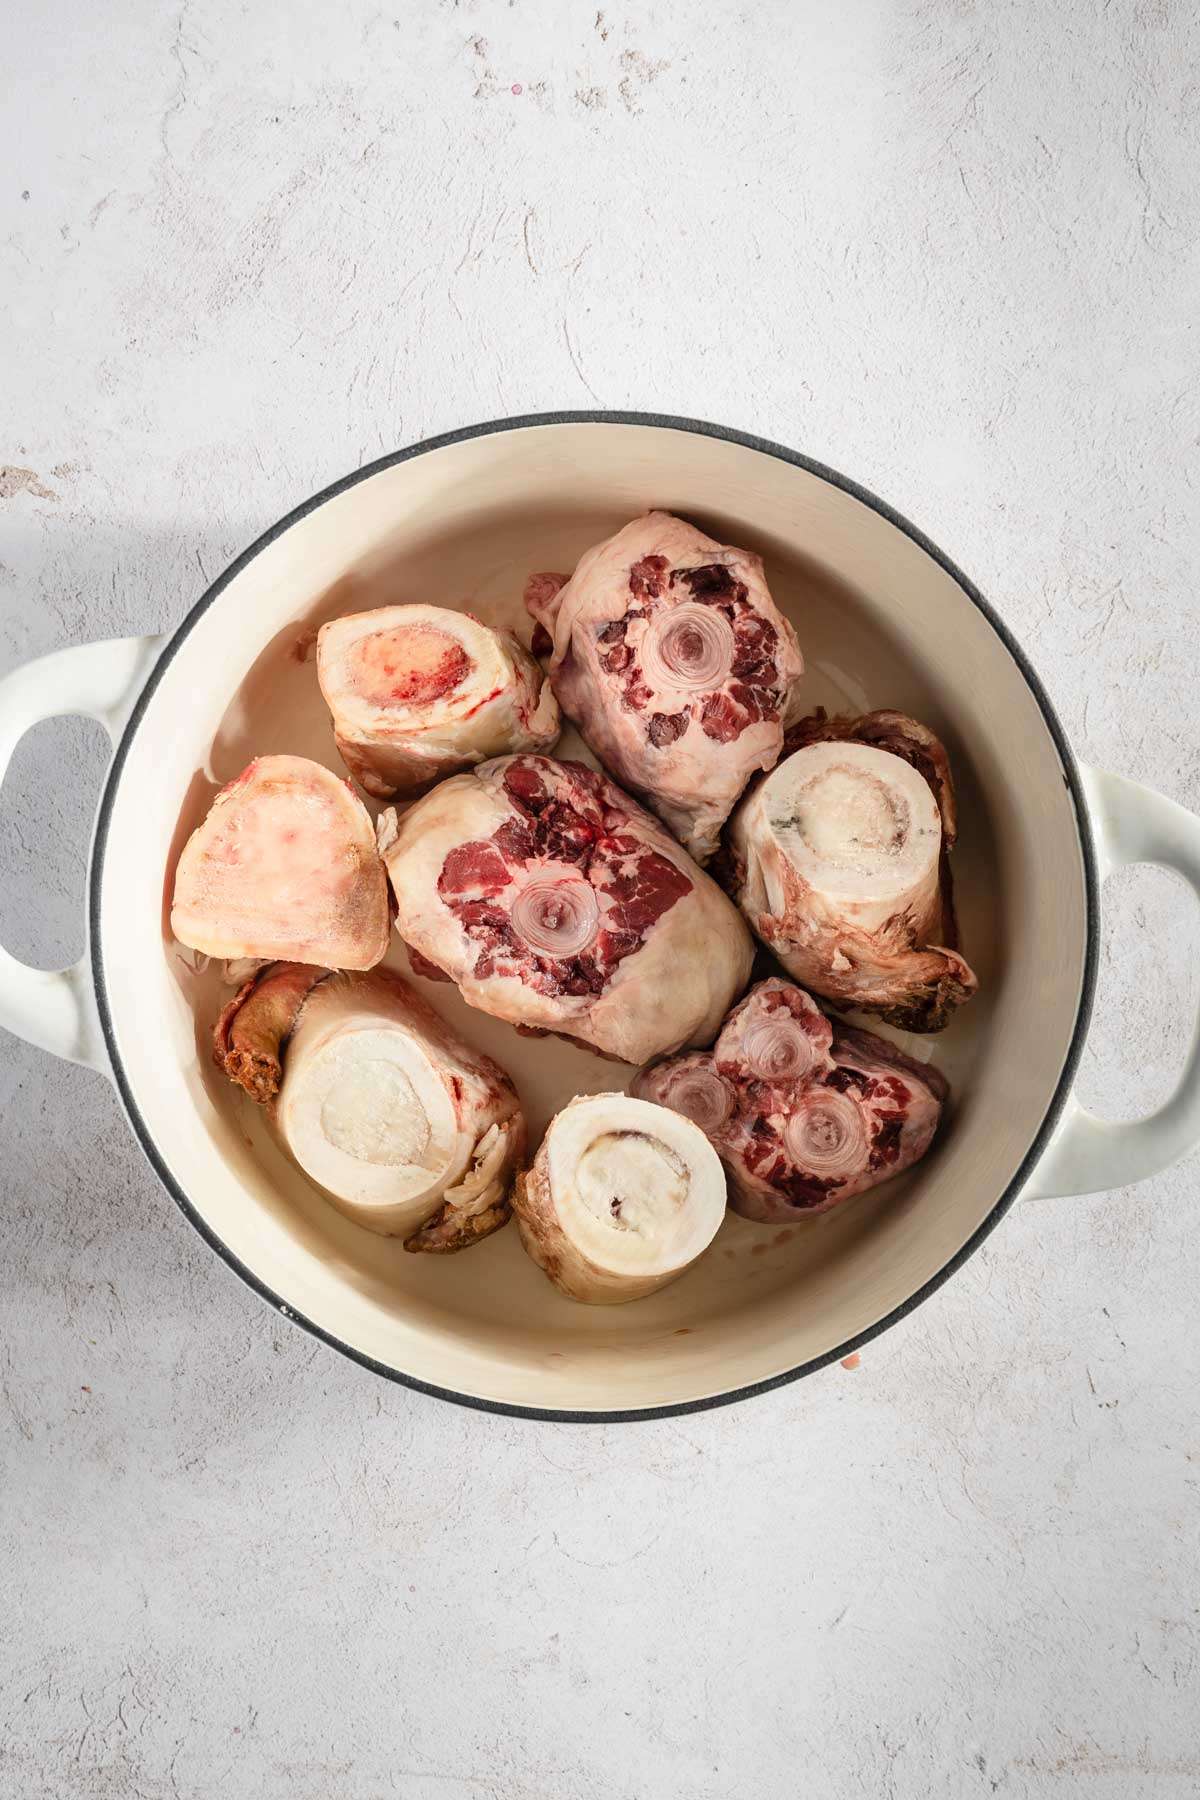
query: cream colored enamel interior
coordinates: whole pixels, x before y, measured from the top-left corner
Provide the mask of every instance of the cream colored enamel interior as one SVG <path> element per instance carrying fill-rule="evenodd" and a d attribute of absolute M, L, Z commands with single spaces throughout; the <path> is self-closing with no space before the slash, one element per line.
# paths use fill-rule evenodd
<path fill-rule="evenodd" d="M 892 1312 L 940 1271 L 986 1218 L 1030 1147 L 1065 1060 L 1081 984 L 1086 900 L 1073 809 L 1053 745 L 1031 692 L 990 626 L 937 564 L 871 509 L 810 473 L 737 445 L 659 427 L 571 424 L 486 435 L 402 463 L 352 487 L 293 526 L 243 569 L 199 621 L 164 674 L 135 735 L 113 810 L 103 878 L 102 949 L 118 1044 L 143 1119 L 176 1181 L 217 1238 L 289 1307 L 379 1363 L 445 1389 L 529 1407 L 610 1410 L 685 1402 L 758 1382 L 822 1355 Z M 176 956 L 165 930 L 165 899 L 178 850 L 221 783 L 257 753 L 291 750 L 340 768 L 307 647 L 324 619 L 405 599 L 463 606 L 530 637 L 519 596 L 530 570 L 569 569 L 582 550 L 651 505 L 684 513 L 722 540 L 761 550 L 775 597 L 796 623 L 807 666 L 803 692 L 808 706 L 903 708 L 944 736 L 959 781 L 961 838 L 954 863 L 964 946 L 982 988 L 940 1037 L 911 1044 L 944 1067 L 956 1092 L 943 1139 L 917 1171 L 805 1226 L 764 1228 L 730 1216 L 704 1259 L 668 1289 L 624 1308 L 574 1306 L 526 1258 L 512 1227 L 454 1259 L 413 1256 L 339 1215 L 272 1143 L 257 1113 L 212 1069 L 206 1044 L 219 995 L 212 972 L 196 979 Z M 576 1093 L 610 1090 L 630 1072 L 556 1040 L 531 1040 L 465 1007 L 447 985 L 419 983 L 438 1010 L 517 1079 L 535 1143 L 550 1114 Z"/>

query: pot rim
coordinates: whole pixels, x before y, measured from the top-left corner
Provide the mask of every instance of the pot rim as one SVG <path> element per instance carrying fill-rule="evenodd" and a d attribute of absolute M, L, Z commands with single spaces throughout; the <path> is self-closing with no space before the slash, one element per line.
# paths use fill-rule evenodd
<path fill-rule="evenodd" d="M 1076 758 L 1042 681 L 1005 623 L 977 588 L 944 552 L 898 511 L 863 486 L 820 461 L 759 436 L 703 420 L 665 414 L 597 409 L 524 414 L 457 428 L 387 454 L 330 484 L 277 521 L 226 567 L 170 633 L 128 717 L 107 774 L 97 814 L 88 879 L 88 928 L 94 996 L 115 1085 L 132 1129 L 157 1176 L 188 1221 L 231 1269 L 272 1307 L 319 1340 L 375 1374 L 426 1395 L 487 1413 L 552 1422 L 601 1424 L 676 1417 L 732 1404 L 789 1384 L 851 1354 L 901 1321 L 946 1282 L 984 1242 L 1013 1204 L 1044 1151 L 1072 1087 L 1091 1019 L 1099 961 L 1099 879 L 1089 816 Z M 824 1354 L 761 1381 L 695 1400 L 631 1409 L 566 1409 L 501 1402 L 424 1382 L 362 1352 L 297 1311 L 233 1253 L 202 1218 L 168 1168 L 142 1115 L 120 1058 L 106 987 L 100 931 L 100 897 L 112 806 L 127 757 L 157 684 L 195 625 L 231 581 L 272 542 L 315 509 L 381 471 L 452 444 L 507 431 L 561 424 L 637 426 L 681 431 L 726 441 L 801 468 L 871 508 L 931 557 L 984 616 L 1009 653 L 1037 703 L 1057 751 L 1073 803 L 1084 872 L 1086 912 L 1084 962 L 1077 1014 L 1062 1071 L 1026 1155 L 985 1219 L 946 1264 L 882 1319 Z"/>

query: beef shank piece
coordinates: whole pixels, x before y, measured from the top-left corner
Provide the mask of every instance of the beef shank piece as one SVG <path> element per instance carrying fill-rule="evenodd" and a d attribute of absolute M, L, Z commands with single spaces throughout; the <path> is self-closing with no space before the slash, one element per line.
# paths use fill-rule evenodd
<path fill-rule="evenodd" d="M 350 975 L 279 962 L 248 981 L 222 1013 L 214 1032 L 214 1056 L 219 1066 L 256 1101 L 269 1108 L 275 1133 L 297 1164 L 348 1216 L 377 1233 L 403 1236 L 407 1250 L 445 1253 L 466 1247 L 503 1225 L 510 1215 L 509 1191 L 525 1142 L 525 1125 L 515 1088 L 500 1067 L 457 1037 L 407 983 L 387 970 Z"/>
<path fill-rule="evenodd" d="M 177 866 L 171 916 L 172 931 L 181 944 L 215 957 L 294 961 L 352 970 L 368 970 L 384 956 L 390 936 L 387 885 L 370 816 L 350 785 L 319 764 L 299 756 L 276 755 L 259 757 L 215 796 L 206 818 L 185 844 Z"/>
<path fill-rule="evenodd" d="M 510 633 L 492 629 L 468 613 L 410 603 L 335 619 L 322 626 L 317 639 L 317 672 L 321 690 L 332 715 L 338 749 L 351 773 L 376 798 L 416 795 L 442 777 L 506 752 L 550 749 L 559 737 L 561 721 L 557 702 L 536 661 Z"/>
<path fill-rule="evenodd" d="M 978 985 L 958 948 L 948 856 L 957 834 L 954 795 L 945 749 L 927 728 L 897 712 L 877 712 L 857 718 L 828 718 L 819 712 L 790 731 L 785 759 L 747 794 L 730 821 L 723 874 L 753 929 L 798 982 L 843 1006 L 873 1012 L 904 1030 L 939 1031 Z"/>
<path fill-rule="evenodd" d="M 514 1202 L 519 1231 L 527 1252 L 568 1297 L 590 1304 L 618 1304 L 642 1297 L 673 1281 L 705 1251 L 719 1228 L 726 1210 L 726 1183 L 720 1161 L 702 1132 L 681 1114 L 624 1094 L 604 1094 L 577 1098 L 553 1119 L 531 1168 L 518 1181 Z"/>
<path fill-rule="evenodd" d="M 830 1021 L 802 989 L 776 978 L 758 983 L 730 1015 L 712 1052 L 676 1057 L 639 1072 L 630 1091 L 683 1113 L 706 1133 L 727 1168 L 733 1208 L 751 1219 L 783 1223 L 823 1212 L 909 1167 L 925 1154 L 937 1128 L 948 1089 L 940 1071 L 910 1059 L 883 1038 Z"/>
<path fill-rule="evenodd" d="M 653 818 L 603 776 L 581 764 L 524 754 L 492 761 L 442 784 L 397 819 L 389 812 L 380 820 L 380 842 L 397 903 L 397 931 L 418 957 L 456 981 L 469 1005 L 521 1026 L 562 1033 L 611 1056 L 637 1063 L 671 1048 L 711 1042 L 727 1007 L 748 980 L 753 949 L 744 922 L 727 898 Z"/>
<path fill-rule="evenodd" d="M 775 766 L 803 667 L 794 631 L 772 601 L 758 555 L 719 544 L 687 522 L 662 512 L 650 512 L 585 553 L 570 578 L 534 575 L 526 588 L 526 605 L 551 639 L 550 678 L 563 711 L 574 721 L 591 749 L 620 783 L 646 800 L 699 862 L 706 862 L 717 846 L 720 830 L 751 775 Z"/>

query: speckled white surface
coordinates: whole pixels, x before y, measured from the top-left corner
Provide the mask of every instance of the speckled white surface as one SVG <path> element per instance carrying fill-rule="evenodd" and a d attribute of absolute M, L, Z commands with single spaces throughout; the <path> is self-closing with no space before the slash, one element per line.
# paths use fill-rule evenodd
<path fill-rule="evenodd" d="M 232 555 L 299 499 L 381 451 L 483 416 L 587 404 L 696 413 L 784 440 L 854 475 L 916 521 L 979 581 L 1034 656 L 1079 751 L 1200 807 L 1196 680 L 1200 31 L 1188 0 L 1043 0 L 589 5 L 550 0 L 314 4 L 44 0 L 5 34 L 0 195 L 4 364 L 0 434 L 0 670 L 61 643 L 170 626 Z M 1198 1162 L 1111 1196 L 1021 1205 L 960 1275 L 846 1372 L 839 1368 L 736 1409 L 641 1426 L 569 1427 L 479 1417 L 383 1384 L 277 1319 L 214 1258 L 154 1183 L 103 1080 L 0 1041 L 0 1793 L 4 1800 L 741 1800 L 1189 1799 L 1200 1791 Z M 1130 1114 L 1165 1090 L 1198 999 L 1196 910 L 1179 885 L 1141 870 L 1110 885 L 1102 989 L 1083 1097 Z M 0 937 L 47 965 L 79 952 L 85 835 L 102 772 L 99 728 L 64 722 L 29 735 L 0 802 Z"/>

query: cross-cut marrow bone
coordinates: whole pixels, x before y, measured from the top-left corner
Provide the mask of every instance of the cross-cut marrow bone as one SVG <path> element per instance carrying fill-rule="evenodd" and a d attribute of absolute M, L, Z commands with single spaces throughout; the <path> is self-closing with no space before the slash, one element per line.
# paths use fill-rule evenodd
<path fill-rule="evenodd" d="M 315 762 L 293 755 L 260 756 L 215 796 L 206 818 L 185 844 L 176 869 L 171 924 L 177 940 L 212 957 L 284 960 L 355 970 L 371 969 L 387 951 L 390 921 L 385 874 L 377 852 L 373 822 L 349 784 Z"/>
<path fill-rule="evenodd" d="M 380 820 L 380 841 L 397 903 L 397 931 L 421 959 L 455 980 L 468 1003 L 516 1025 L 568 1035 L 609 1055 L 635 1063 L 687 1043 L 710 1043 L 730 1002 L 748 980 L 753 947 L 737 910 L 657 821 L 604 777 L 581 764 L 527 755 L 496 760 L 442 784 L 396 820 L 390 812 Z"/>
<path fill-rule="evenodd" d="M 687 1119 L 663 1107 L 618 1093 L 577 1098 L 553 1119 L 531 1168 L 519 1179 L 514 1202 L 521 1237 L 528 1253 L 567 1296 L 591 1304 L 616 1304 L 643 1297 L 675 1279 L 705 1251 L 720 1226 L 726 1207 L 726 1184 L 720 1161 L 702 1132 Z"/>
<path fill-rule="evenodd" d="M 800 723 L 789 735 L 790 754 L 745 797 L 730 821 L 726 863 L 733 892 L 752 927 L 792 975 L 810 989 L 846 1007 L 871 1011 L 908 1031 L 939 1031 L 978 984 L 958 950 L 948 857 L 956 831 L 953 788 L 944 748 L 928 729 L 899 713 L 881 712 L 854 719 L 827 719 L 822 712 Z"/>
<path fill-rule="evenodd" d="M 640 1072 L 631 1087 L 635 1094 L 675 1109 L 703 1130 L 726 1164 L 733 1208 L 751 1219 L 784 1223 L 824 1212 L 909 1167 L 925 1154 L 937 1128 L 949 1089 L 939 1070 L 907 1057 L 886 1039 L 829 1021 L 808 994 L 788 982 L 772 978 L 757 985 L 731 1013 L 712 1051 L 669 1059 Z"/>
<path fill-rule="evenodd" d="M 287 963 L 271 966 L 242 990 L 222 1013 L 213 1038 L 216 1062 L 257 1101 L 270 1106 L 273 1128 L 290 1155 L 348 1217 L 382 1234 L 403 1236 L 409 1250 L 446 1253 L 469 1245 L 507 1222 L 514 1167 L 524 1148 L 525 1126 L 515 1089 L 500 1067 L 459 1039 L 407 983 L 387 970 L 349 976 Z"/>
<path fill-rule="evenodd" d="M 783 747 L 785 725 L 796 709 L 796 688 L 804 667 L 793 629 L 772 601 L 759 556 L 722 545 L 688 523 L 664 512 L 650 512 L 584 554 L 570 579 L 533 575 L 524 593 L 527 607 L 546 635 L 534 641 L 551 649 L 550 678 L 559 702 L 610 774 L 654 809 L 701 864 L 714 852 L 724 821 L 753 773 L 773 767 Z"/>
<path fill-rule="evenodd" d="M 411 797 L 448 775 L 505 752 L 551 749 L 562 727 L 557 702 L 536 661 L 511 634 L 488 627 L 467 613 L 410 603 L 328 621 L 318 633 L 317 672 L 321 690 L 332 715 L 339 752 L 356 780 L 375 798 Z"/>

